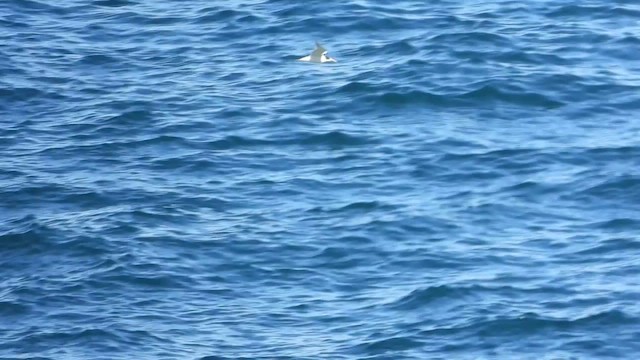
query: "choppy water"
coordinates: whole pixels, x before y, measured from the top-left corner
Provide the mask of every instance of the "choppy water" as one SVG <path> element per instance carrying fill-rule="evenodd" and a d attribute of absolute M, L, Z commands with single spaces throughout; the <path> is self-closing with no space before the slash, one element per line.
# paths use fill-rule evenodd
<path fill-rule="evenodd" d="M 0 7 L 0 323 L 0 358 L 62 359 L 636 359 L 640 352 L 640 4 L 636 0 L 440 1 L 299 1 L 3 0 Z M 310 52 L 318 39 L 339 62 L 328 66 L 294 61 Z"/>

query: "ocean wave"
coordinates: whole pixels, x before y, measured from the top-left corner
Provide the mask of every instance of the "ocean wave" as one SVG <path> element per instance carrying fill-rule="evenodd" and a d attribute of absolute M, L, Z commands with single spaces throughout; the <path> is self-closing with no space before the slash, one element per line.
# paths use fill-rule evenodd
<path fill-rule="evenodd" d="M 42 97 L 48 94 L 38 89 L 29 87 L 24 88 L 0 89 L 0 99 L 9 102 L 15 102 L 28 101 Z M 56 97 L 55 95 L 52 97 Z"/>
<path fill-rule="evenodd" d="M 578 5 L 570 4 L 568 5 L 564 5 L 547 12 L 546 15 L 552 18 L 563 17 L 580 17 L 593 18 L 593 17 L 606 19 L 624 17 L 629 17 L 636 20 L 640 15 L 640 10 L 635 9 L 624 6 L 602 6 Z"/>
<path fill-rule="evenodd" d="M 120 7 L 137 5 L 138 3 L 134 1 L 126 0 L 96 0 L 98 1 L 93 1 L 92 4 L 97 6 L 110 7 L 116 8 Z"/>
<path fill-rule="evenodd" d="M 201 9 L 197 12 L 201 15 L 193 20 L 195 24 L 215 24 L 221 21 L 245 21 L 248 19 L 259 19 L 251 15 L 251 13 L 232 9 L 228 9 L 212 7 L 213 8 L 207 8 Z"/>
<path fill-rule="evenodd" d="M 213 150 L 226 150 L 236 148 L 262 146 L 295 145 L 304 146 L 325 146 L 334 147 L 361 146 L 370 143 L 370 140 L 357 136 L 352 135 L 339 131 L 332 131 L 320 134 L 308 133 L 298 133 L 286 138 L 269 140 L 250 138 L 235 136 L 228 136 L 223 139 L 207 142 L 207 148 Z"/>
<path fill-rule="evenodd" d="M 416 90 L 406 92 L 387 92 L 375 97 L 369 97 L 369 102 L 393 107 L 395 106 L 418 105 L 431 105 L 442 106 L 448 104 L 448 98 L 445 96 L 438 95 L 427 92 Z"/>
<path fill-rule="evenodd" d="M 616 326 L 628 324 L 633 321 L 633 318 L 621 311 L 611 310 L 573 319 L 565 318 L 549 318 L 533 313 L 527 313 L 514 317 L 477 321 L 473 323 L 458 327 L 448 328 L 437 328 L 421 331 L 419 335 L 428 337 L 439 336 L 473 335 L 487 337 L 497 337 L 506 336 L 510 337 L 523 336 L 530 336 L 546 332 L 552 332 L 560 334 L 567 334 L 565 341 L 569 339 L 568 331 L 585 327 L 594 327 L 611 325 Z"/>
<path fill-rule="evenodd" d="M 94 54 L 90 55 L 87 55 L 82 57 L 77 63 L 78 64 L 101 65 L 103 65 L 111 63 L 115 63 L 119 62 L 118 60 L 113 57 L 107 55 L 99 54 Z"/>
<path fill-rule="evenodd" d="M 0 250 L 9 251 L 36 249 L 46 248 L 49 244 L 47 240 L 46 234 L 48 230 L 45 226 L 41 225 L 31 214 L 18 219 L 12 219 L 7 222 L 0 223 L 0 229 L 3 230 L 0 234 Z"/>
<path fill-rule="evenodd" d="M 407 351 L 413 349 L 419 348 L 425 344 L 424 342 L 413 337 L 407 336 L 394 336 L 390 337 L 387 337 L 383 339 L 368 341 L 357 347 L 366 353 L 373 354 L 385 354 L 390 352 Z"/>
<path fill-rule="evenodd" d="M 420 90 L 414 90 L 396 91 L 384 90 L 384 85 L 373 85 L 355 81 L 347 84 L 338 89 L 340 93 L 359 96 L 361 100 L 373 104 L 395 107 L 402 106 L 417 106 L 421 105 L 443 107 L 461 107 L 480 106 L 485 107 L 493 103 L 502 103 L 528 107 L 553 109 L 564 106 L 565 103 L 544 94 L 530 93 L 504 89 L 500 87 L 489 85 L 485 85 L 475 90 L 456 93 L 436 93 Z M 378 94 L 369 96 L 372 92 Z"/>
<path fill-rule="evenodd" d="M 475 31 L 473 32 L 455 33 L 448 33 L 436 35 L 429 39 L 429 42 L 437 44 L 438 43 L 447 43 L 454 42 L 458 45 L 462 46 L 467 45 L 481 46 L 482 45 L 492 45 L 508 47 L 511 45 L 509 38 L 498 34 Z"/>
<path fill-rule="evenodd" d="M 456 299 L 462 298 L 473 294 L 473 291 L 443 285 L 441 286 L 436 286 L 425 289 L 412 290 L 410 293 L 395 301 L 389 306 L 390 309 L 397 310 L 405 310 L 410 311 L 421 307 L 428 306 L 439 300 L 445 300 L 449 303 L 454 303 Z"/>

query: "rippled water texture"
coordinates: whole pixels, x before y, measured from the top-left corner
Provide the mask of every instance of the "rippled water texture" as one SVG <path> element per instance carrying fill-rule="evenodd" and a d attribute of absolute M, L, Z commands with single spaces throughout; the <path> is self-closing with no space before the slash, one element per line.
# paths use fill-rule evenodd
<path fill-rule="evenodd" d="M 636 0 L 440 1 L 381 0 L 301 1 L 2 0 L 0 8 L 0 358 L 49 359 L 636 359 L 640 352 L 640 5 Z M 339 63 L 324 65 L 295 62 L 312 50 L 318 40 Z"/>

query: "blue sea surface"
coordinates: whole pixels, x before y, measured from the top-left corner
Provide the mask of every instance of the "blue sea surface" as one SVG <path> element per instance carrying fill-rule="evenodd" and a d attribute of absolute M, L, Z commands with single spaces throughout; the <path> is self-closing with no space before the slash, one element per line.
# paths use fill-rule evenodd
<path fill-rule="evenodd" d="M 1 0 L 0 5 L 0 359 L 536 359 L 638 359 L 640 355 L 640 3 L 636 0 L 446 0 L 244 1 L 167 0 Z M 295 61 L 312 51 L 318 40 L 338 63 L 314 64 Z"/>

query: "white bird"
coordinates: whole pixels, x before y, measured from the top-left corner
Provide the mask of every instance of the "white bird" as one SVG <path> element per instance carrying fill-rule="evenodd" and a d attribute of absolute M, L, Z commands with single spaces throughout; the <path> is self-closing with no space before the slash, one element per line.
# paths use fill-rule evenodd
<path fill-rule="evenodd" d="M 316 47 L 314 51 L 309 55 L 298 59 L 298 61 L 309 62 L 319 63 L 332 62 L 338 62 L 332 58 L 327 55 L 327 50 L 321 46 L 317 41 L 316 43 Z"/>

